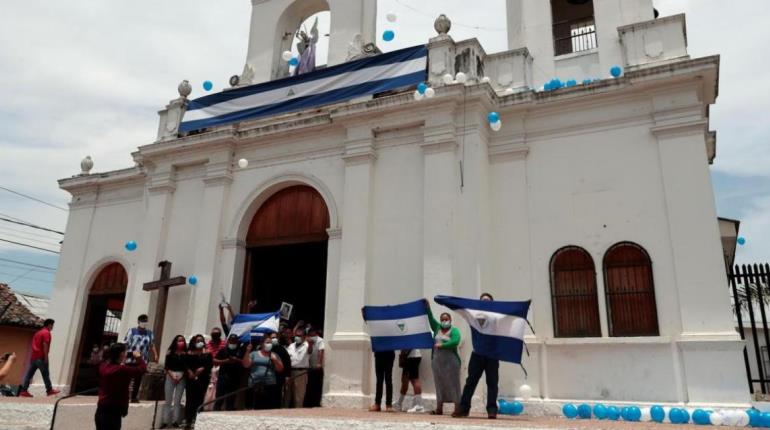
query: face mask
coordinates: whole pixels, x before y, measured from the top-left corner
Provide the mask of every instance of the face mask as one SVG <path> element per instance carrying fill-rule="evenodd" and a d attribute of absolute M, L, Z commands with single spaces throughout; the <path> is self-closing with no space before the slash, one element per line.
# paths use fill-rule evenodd
<path fill-rule="evenodd" d="M 195 345 L 197 349 L 201 349 L 206 345 L 202 342 L 197 342 L 196 345 Z"/>
<path fill-rule="evenodd" d="M 271 340 L 271 344 L 275 346 L 279 344 L 279 340 L 277 338 L 274 338 Z"/>
<path fill-rule="evenodd" d="M 273 344 L 271 343 L 266 343 L 263 345 L 263 349 L 267 352 L 270 352 L 272 350 L 273 346 Z"/>
<path fill-rule="evenodd" d="M 312 339 L 311 340 L 314 342 L 318 342 L 319 339 L 318 336 L 314 336 L 310 338 Z"/>
<path fill-rule="evenodd" d="M 184 350 L 185 346 L 185 342 L 177 342 L 177 350 L 181 351 Z"/>
<path fill-rule="evenodd" d="M 294 339 L 295 343 L 299 345 L 300 344 L 302 343 L 302 338 L 299 336 L 295 336 Z"/>
<path fill-rule="evenodd" d="M 228 345 L 228 349 L 233 350 L 237 349 L 237 344 L 233 344 L 231 343 L 229 344 Z"/>
<path fill-rule="evenodd" d="M 441 321 L 441 327 L 446 329 L 451 327 L 451 321 Z"/>
<path fill-rule="evenodd" d="M 142 329 L 146 329 L 148 324 L 147 322 L 140 322 L 138 325 L 138 327 Z"/>
<path fill-rule="evenodd" d="M 221 333 L 217 332 L 213 332 L 215 333 L 211 333 L 211 338 L 214 340 L 219 340 L 221 337 Z"/>

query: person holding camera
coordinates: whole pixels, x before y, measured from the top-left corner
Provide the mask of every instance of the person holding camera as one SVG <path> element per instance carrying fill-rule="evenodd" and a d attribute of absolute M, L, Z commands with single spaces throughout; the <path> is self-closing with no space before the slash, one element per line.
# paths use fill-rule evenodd
<path fill-rule="evenodd" d="M 140 378 L 146 372 L 147 366 L 140 351 L 132 350 L 132 365 L 126 365 L 127 351 L 126 345 L 122 343 L 116 343 L 110 346 L 106 360 L 99 365 L 99 381 L 97 409 L 94 418 L 96 430 L 120 430 L 123 418 L 128 414 L 129 402 L 129 386 L 134 378 Z"/>
<path fill-rule="evenodd" d="M 0 383 L 3 382 L 10 372 L 16 359 L 16 354 L 12 352 L 13 353 L 8 353 L 4 354 L 2 358 L 0 358 Z"/>

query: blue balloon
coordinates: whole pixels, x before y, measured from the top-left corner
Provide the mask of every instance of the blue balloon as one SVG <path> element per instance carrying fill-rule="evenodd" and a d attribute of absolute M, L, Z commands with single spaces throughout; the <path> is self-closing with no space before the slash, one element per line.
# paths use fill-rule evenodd
<path fill-rule="evenodd" d="M 551 89 L 553 90 L 557 90 L 563 87 L 564 85 L 562 81 L 560 79 L 556 78 L 552 80 L 551 81 Z"/>
<path fill-rule="evenodd" d="M 571 79 L 566 82 L 566 87 L 572 87 L 577 85 L 577 81 L 573 79 Z"/>
<path fill-rule="evenodd" d="M 590 85 L 593 81 L 590 79 L 584 79 L 582 83 L 584 85 Z"/>
<path fill-rule="evenodd" d="M 131 240 L 125 243 L 125 249 L 131 252 L 136 250 L 137 248 L 137 244 L 135 241 Z"/>
<path fill-rule="evenodd" d="M 616 78 L 619 78 L 623 73 L 623 69 L 619 66 L 613 66 L 610 70 L 611 75 Z"/>
<path fill-rule="evenodd" d="M 665 417 L 665 411 L 661 406 L 657 405 L 651 407 L 650 412 L 652 421 L 656 422 L 661 423 L 664 421 Z"/>
<path fill-rule="evenodd" d="M 494 123 L 498 122 L 500 118 L 498 113 L 493 111 L 494 112 L 489 112 L 488 115 L 487 120 L 488 118 L 489 123 Z"/>
<path fill-rule="evenodd" d="M 669 420 L 674 424 L 679 424 L 683 422 L 683 416 L 680 409 L 678 408 L 672 408 L 669 412 Z"/>
<path fill-rule="evenodd" d="M 299 65 L 299 59 L 296 57 L 292 57 L 288 62 L 289 65 L 295 67 Z"/>
<path fill-rule="evenodd" d="M 543 87 L 544 91 L 550 91 L 552 89 L 550 80 L 549 82 L 545 83 Z"/>
<path fill-rule="evenodd" d="M 382 36 L 384 41 L 389 42 L 393 40 L 395 36 L 395 35 L 394 31 L 390 30 L 385 30 L 387 31 L 384 31 Z"/>
<path fill-rule="evenodd" d="M 602 404 L 596 404 L 593 409 L 593 413 L 596 418 L 600 420 L 607 418 L 607 408 Z"/>
<path fill-rule="evenodd" d="M 565 404 L 563 407 L 562 411 L 565 417 L 572 419 L 576 418 L 578 415 L 578 409 L 572 404 Z"/>
<path fill-rule="evenodd" d="M 635 406 L 632 406 L 627 408 L 627 414 L 626 418 L 627 420 L 632 422 L 636 422 L 640 421 L 641 417 L 641 411 L 639 407 Z"/>
<path fill-rule="evenodd" d="M 755 409 L 750 409 L 746 411 L 749 416 L 749 425 L 753 427 L 760 427 L 762 422 L 762 416 L 760 412 Z"/>
<path fill-rule="evenodd" d="M 213 88 L 213 84 L 212 82 L 207 80 L 208 81 L 204 81 L 203 86 L 204 90 L 209 91 Z"/>
<path fill-rule="evenodd" d="M 680 410 L 682 417 L 682 423 L 684 424 L 689 423 L 690 419 L 690 415 L 688 411 L 685 409 L 680 408 Z"/>
<path fill-rule="evenodd" d="M 760 422 L 763 427 L 770 427 L 770 412 L 761 412 Z"/>
<path fill-rule="evenodd" d="M 697 409 L 693 412 L 692 417 L 692 419 L 695 424 L 701 425 L 705 425 L 710 424 L 709 413 L 701 409 Z"/>
<path fill-rule="evenodd" d="M 521 402 L 517 401 L 515 401 L 511 403 L 513 416 L 514 415 L 520 415 L 524 410 L 524 406 Z"/>
<path fill-rule="evenodd" d="M 194 275 L 193 275 L 188 278 L 188 280 L 189 284 L 194 285 L 196 285 L 198 282 L 198 278 Z"/>
<path fill-rule="evenodd" d="M 630 421 L 629 416 L 629 407 L 622 407 L 620 411 L 620 416 L 623 420 L 628 421 Z"/>
<path fill-rule="evenodd" d="M 617 407 L 613 406 L 609 406 L 608 408 L 607 406 L 607 419 L 610 420 L 615 421 L 619 419 L 620 417 L 620 411 Z"/>
<path fill-rule="evenodd" d="M 590 419 L 592 414 L 592 410 L 590 406 L 586 404 L 581 404 L 578 408 L 578 415 L 583 419 Z"/>
<path fill-rule="evenodd" d="M 421 94 L 425 94 L 426 91 L 428 87 L 427 84 L 423 83 L 419 83 L 417 86 L 417 91 Z"/>
<path fill-rule="evenodd" d="M 746 241 L 745 237 L 738 237 L 737 242 L 738 244 L 742 246 L 745 245 Z"/>

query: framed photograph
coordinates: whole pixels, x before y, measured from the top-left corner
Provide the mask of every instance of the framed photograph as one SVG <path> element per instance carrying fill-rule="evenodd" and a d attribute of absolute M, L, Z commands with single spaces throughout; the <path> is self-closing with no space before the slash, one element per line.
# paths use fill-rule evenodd
<path fill-rule="evenodd" d="M 293 308 L 293 305 L 289 303 L 283 302 L 282 302 L 280 310 L 280 318 L 283 320 L 290 320 Z"/>

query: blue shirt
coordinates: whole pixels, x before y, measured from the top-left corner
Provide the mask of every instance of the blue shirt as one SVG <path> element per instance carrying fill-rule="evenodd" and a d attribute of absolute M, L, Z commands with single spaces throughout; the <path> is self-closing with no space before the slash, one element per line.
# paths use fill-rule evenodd
<path fill-rule="evenodd" d="M 125 337 L 124 342 L 127 346 L 127 362 L 133 362 L 132 352 L 136 350 L 140 352 L 144 361 L 149 363 L 149 351 L 154 340 L 154 336 L 151 330 L 146 329 L 142 332 L 137 326 L 129 330 Z"/>
<path fill-rule="evenodd" d="M 250 356 L 252 362 L 250 370 L 250 385 L 274 385 L 277 383 L 276 376 L 272 361 L 271 362 L 272 353 L 266 357 L 257 351 L 253 351 Z"/>

